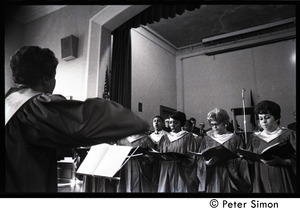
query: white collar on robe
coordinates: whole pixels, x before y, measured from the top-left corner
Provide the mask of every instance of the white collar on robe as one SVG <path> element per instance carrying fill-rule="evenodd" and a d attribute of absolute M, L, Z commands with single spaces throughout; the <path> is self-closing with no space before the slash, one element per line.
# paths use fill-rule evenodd
<path fill-rule="evenodd" d="M 150 134 L 150 137 L 153 141 L 158 142 L 159 142 L 162 137 L 163 136 L 167 134 L 167 132 L 163 130 L 159 131 L 157 132 L 159 133 L 154 132 Z"/>
<path fill-rule="evenodd" d="M 207 135 L 213 139 L 214 140 L 221 144 L 223 144 L 229 140 L 230 139 L 231 139 L 234 134 L 232 133 L 227 133 L 223 134 L 219 135 L 221 134 L 217 134 L 212 130 L 211 130 L 207 132 Z"/>
<path fill-rule="evenodd" d="M 168 139 L 172 142 L 177 140 L 181 138 L 187 134 L 189 133 L 187 131 L 183 131 L 183 130 L 177 133 L 175 133 L 171 131 L 172 132 L 167 133 Z"/>
<path fill-rule="evenodd" d="M 125 138 L 125 139 L 131 143 L 140 139 L 144 137 L 144 135 L 140 134 L 135 134 L 137 135 L 132 135 Z"/>
<path fill-rule="evenodd" d="M 264 130 L 263 131 L 255 132 L 254 134 L 261 139 L 268 143 L 282 134 L 284 130 L 285 130 L 287 129 L 283 128 L 278 127 L 278 128 L 271 132 L 268 132 Z"/>

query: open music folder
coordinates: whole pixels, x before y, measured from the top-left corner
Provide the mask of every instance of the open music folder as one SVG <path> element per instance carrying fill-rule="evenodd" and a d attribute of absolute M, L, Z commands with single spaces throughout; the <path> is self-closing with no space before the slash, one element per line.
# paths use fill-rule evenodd
<path fill-rule="evenodd" d="M 84 160 L 81 164 L 76 173 L 79 174 L 95 176 L 111 178 L 118 179 L 118 177 L 114 177 L 115 175 L 129 159 L 135 152 L 136 148 L 129 146 L 124 146 L 112 145 L 104 143 L 98 145 L 92 146 Z M 131 153 L 131 155 L 128 154 Z"/>
<path fill-rule="evenodd" d="M 259 161 L 262 159 L 266 160 L 270 160 L 273 159 L 273 156 L 277 156 L 281 158 L 290 158 L 294 156 L 295 155 L 295 151 L 291 144 L 287 141 L 283 142 L 279 142 L 269 146 L 264 149 L 260 154 L 249 151 L 242 149 L 238 149 L 237 151 L 243 158 L 254 161 Z"/>
<path fill-rule="evenodd" d="M 220 146 L 212 147 L 213 148 L 208 148 L 199 153 L 195 152 L 191 152 L 191 151 L 188 153 L 204 157 L 205 160 L 208 160 L 214 157 L 218 157 L 220 159 L 218 160 L 226 161 L 230 159 L 233 159 L 239 157 L 235 153 L 225 147 L 221 145 Z"/>

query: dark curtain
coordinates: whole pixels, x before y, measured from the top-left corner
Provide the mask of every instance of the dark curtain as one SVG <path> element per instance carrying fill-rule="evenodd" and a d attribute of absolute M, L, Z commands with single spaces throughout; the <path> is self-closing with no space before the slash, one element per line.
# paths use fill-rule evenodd
<path fill-rule="evenodd" d="M 112 61 L 111 84 L 111 100 L 115 101 L 130 109 L 131 107 L 131 41 L 130 30 L 124 30 L 114 34 L 113 37 L 113 48 Z"/>
<path fill-rule="evenodd" d="M 139 27 L 141 25 L 151 24 L 152 23 L 157 22 L 162 18 L 166 19 L 170 17 L 172 18 L 176 16 L 176 14 L 180 15 L 186 10 L 191 11 L 200 8 L 200 5 L 153 5 L 143 11 L 137 15 L 130 19 L 112 32 L 113 38 L 112 66 L 111 75 L 111 100 L 115 101 L 130 109 L 131 107 L 131 42 L 130 29 Z"/>
<path fill-rule="evenodd" d="M 200 5 L 154 5 L 149 7 L 129 20 L 123 24 L 112 33 L 116 33 L 118 31 L 129 30 L 132 28 L 136 28 L 141 26 L 139 25 L 142 25 L 151 24 L 155 22 L 159 22 L 161 18 L 167 19 L 170 18 L 168 17 L 173 18 L 177 15 L 181 15 L 185 10 L 192 11 L 200 8 Z"/>

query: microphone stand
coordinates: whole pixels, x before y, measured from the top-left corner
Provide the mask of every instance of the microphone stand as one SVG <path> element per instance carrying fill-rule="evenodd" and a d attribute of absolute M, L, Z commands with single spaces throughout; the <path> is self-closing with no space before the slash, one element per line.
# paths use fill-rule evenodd
<path fill-rule="evenodd" d="M 247 133 L 246 118 L 245 103 L 244 94 L 245 90 L 243 87 L 242 92 L 242 97 L 243 111 L 243 116 L 244 122 L 243 120 L 244 126 L 245 140 L 246 145 L 247 143 Z"/>

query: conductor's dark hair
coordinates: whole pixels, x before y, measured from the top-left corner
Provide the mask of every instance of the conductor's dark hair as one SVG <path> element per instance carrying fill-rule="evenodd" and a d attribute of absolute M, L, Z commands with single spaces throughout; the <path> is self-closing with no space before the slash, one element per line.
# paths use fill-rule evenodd
<path fill-rule="evenodd" d="M 55 55 L 51 50 L 47 48 L 43 48 L 36 46 L 24 46 L 17 50 L 10 60 L 10 67 L 12 71 L 12 76 L 15 83 L 20 84 L 25 84 L 30 86 L 32 85 L 36 85 L 40 79 L 41 79 L 45 76 L 50 78 L 54 77 L 56 72 L 56 68 L 58 64 L 58 60 Z"/>
<path fill-rule="evenodd" d="M 278 124 L 280 124 L 281 113 L 281 109 L 279 105 L 273 101 L 265 100 L 260 102 L 255 106 L 254 111 L 254 112 L 258 120 L 258 114 L 269 114 L 273 116 L 275 120 L 278 120 Z"/>

